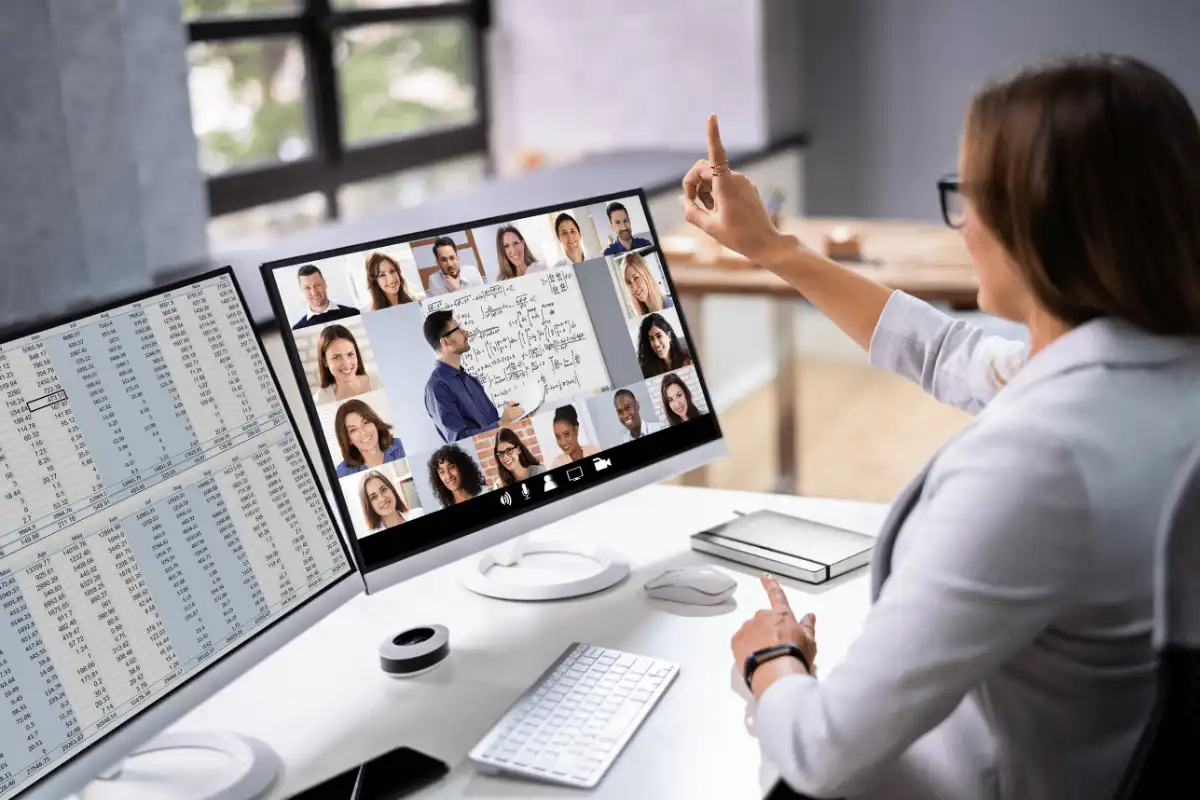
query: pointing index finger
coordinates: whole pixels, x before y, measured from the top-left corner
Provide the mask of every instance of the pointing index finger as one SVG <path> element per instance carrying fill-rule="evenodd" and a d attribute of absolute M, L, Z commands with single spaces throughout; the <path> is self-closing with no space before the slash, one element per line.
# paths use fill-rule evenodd
<path fill-rule="evenodd" d="M 764 575 L 761 580 L 768 597 L 773 610 L 791 614 L 792 610 L 788 601 L 781 587 L 775 578 L 768 575 Z"/>
<path fill-rule="evenodd" d="M 709 157 L 709 161 L 713 166 L 724 165 L 727 163 L 727 155 L 720 137 L 718 118 L 715 114 L 711 114 L 708 118 L 707 125 L 707 133 Z"/>

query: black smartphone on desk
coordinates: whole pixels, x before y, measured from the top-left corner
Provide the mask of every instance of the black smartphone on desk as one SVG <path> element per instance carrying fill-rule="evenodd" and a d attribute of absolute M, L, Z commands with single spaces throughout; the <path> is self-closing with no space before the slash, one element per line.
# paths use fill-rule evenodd
<path fill-rule="evenodd" d="M 288 800 L 398 800 L 444 777 L 450 770 L 444 762 L 407 747 L 399 747 L 293 796 Z"/>

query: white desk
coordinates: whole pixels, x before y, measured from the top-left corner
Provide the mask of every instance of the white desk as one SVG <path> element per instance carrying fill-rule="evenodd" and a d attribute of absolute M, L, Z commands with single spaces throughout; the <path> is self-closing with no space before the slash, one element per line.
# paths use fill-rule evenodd
<path fill-rule="evenodd" d="M 766 601 L 755 571 L 689 550 L 688 535 L 732 516 L 732 509 L 775 508 L 874 533 L 884 520 L 886 505 L 654 485 L 553 525 L 535 535 L 574 536 L 615 546 L 632 560 L 633 574 L 618 586 L 588 598 L 535 604 L 494 600 L 472 594 L 459 583 L 460 562 L 374 595 L 358 597 L 182 719 L 175 728 L 231 729 L 261 738 L 282 755 L 288 772 L 271 797 L 285 797 L 396 746 L 408 745 L 447 761 L 453 772 L 419 798 L 589 797 L 579 790 L 477 774 L 466 758 L 468 751 L 567 644 L 579 640 L 670 660 L 681 665 L 681 674 L 592 795 L 599 798 L 761 797 L 775 780 L 775 769 L 762 765 L 757 743 L 745 728 L 747 702 L 731 680 L 730 637 Z M 819 662 L 825 673 L 838 662 L 859 630 L 869 604 L 866 568 L 819 587 L 784 581 L 794 610 L 818 614 Z M 645 581 L 668 567 L 712 562 L 739 580 L 735 604 L 704 608 L 650 600 L 641 587 Z M 406 680 L 390 679 L 380 671 L 375 648 L 383 639 L 407 627 L 436 622 L 450 627 L 451 655 L 432 673 Z"/>

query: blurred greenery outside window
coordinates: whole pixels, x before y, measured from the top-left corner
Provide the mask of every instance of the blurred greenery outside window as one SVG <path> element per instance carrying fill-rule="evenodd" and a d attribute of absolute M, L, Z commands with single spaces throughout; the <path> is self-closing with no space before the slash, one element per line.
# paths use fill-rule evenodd
<path fill-rule="evenodd" d="M 489 8 L 484 0 L 180 0 L 189 37 L 189 93 L 200 166 L 208 177 L 211 214 L 208 237 L 214 246 L 244 239 L 278 236 L 333 219 L 358 217 L 391 206 L 410 206 L 440 192 L 477 182 L 488 173 L 485 89 L 479 47 Z"/>

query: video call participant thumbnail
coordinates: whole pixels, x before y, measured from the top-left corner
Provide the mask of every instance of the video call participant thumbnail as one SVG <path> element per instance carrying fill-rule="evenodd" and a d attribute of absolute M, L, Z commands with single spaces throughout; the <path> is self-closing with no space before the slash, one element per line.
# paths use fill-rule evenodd
<path fill-rule="evenodd" d="M 641 316 L 674 307 L 673 300 L 662 292 L 658 282 L 653 276 L 645 259 L 638 253 L 629 253 L 622 260 L 623 279 L 628 290 L 637 316 Z"/>
<path fill-rule="evenodd" d="M 651 313 L 643 319 L 639 329 L 637 355 L 644 377 L 650 378 L 691 365 L 693 360 L 687 347 L 677 335 L 668 321 L 661 314 Z"/>
<path fill-rule="evenodd" d="M 457 445 L 447 443 L 431 455 L 428 461 L 429 482 L 438 501 L 444 508 L 464 502 L 480 494 L 485 488 L 483 475 L 479 467 L 471 457 Z"/>
<path fill-rule="evenodd" d="M 556 468 L 596 454 L 600 452 L 600 447 L 593 445 L 584 445 L 579 442 L 580 423 L 577 411 L 573 405 L 568 405 L 557 408 L 553 421 L 553 426 L 556 442 L 562 453 L 552 464 L 551 468 Z"/>
<path fill-rule="evenodd" d="M 671 372 L 663 378 L 660 389 L 661 396 L 664 412 L 670 426 L 676 425 L 703 416 L 702 412 L 695 405 L 691 391 L 683 379 Z"/>
<path fill-rule="evenodd" d="M 336 467 L 336 476 L 341 478 L 406 457 L 401 441 L 392 434 L 393 426 L 385 421 L 364 401 L 356 398 L 347 401 L 339 407 L 334 420 L 335 433 L 343 458 L 342 462 Z"/>
<path fill-rule="evenodd" d="M 318 340 L 317 351 L 318 371 L 320 387 L 315 395 L 315 403 L 322 404 L 343 400 L 378 389 L 380 385 L 378 378 L 368 374 L 357 343 L 352 333 L 344 325 L 332 324 L 323 329 Z"/>
<path fill-rule="evenodd" d="M 501 225 L 497 231 L 496 240 L 498 271 L 498 280 L 508 280 L 528 274 L 547 271 L 547 265 L 536 258 L 528 247 L 524 237 L 514 225 Z"/>
<path fill-rule="evenodd" d="M 481 383 L 462 368 L 462 356 L 470 349 L 468 332 L 460 325 L 449 310 L 437 310 L 428 315 L 424 321 L 423 330 L 425 338 L 435 353 L 436 363 L 425 389 L 425 403 L 427 411 L 444 442 L 455 442 L 512 422 L 525 413 L 516 403 L 507 403 L 502 413 L 498 412 Z"/>
<path fill-rule="evenodd" d="M 545 466 L 536 458 L 514 430 L 502 427 L 498 432 L 493 445 L 493 456 L 497 466 L 500 486 L 509 486 L 546 471 Z"/>
<path fill-rule="evenodd" d="M 613 202 L 607 206 L 606 211 L 610 226 L 616 235 L 617 239 L 604 250 L 604 255 L 615 255 L 635 249 L 650 247 L 652 243 L 644 238 L 632 236 L 632 224 L 626 207 L 619 202 Z"/>
<path fill-rule="evenodd" d="M 393 527 L 406 521 L 405 514 L 410 513 L 410 509 L 403 495 L 382 472 L 372 470 L 365 477 L 360 487 L 360 501 L 365 521 L 369 530 L 376 531 Z"/>
<path fill-rule="evenodd" d="M 294 331 L 310 326 L 324 324 L 360 314 L 357 308 L 331 303 L 328 297 L 327 284 L 320 269 L 311 263 L 300 267 L 297 273 L 298 283 L 308 305 L 308 312 L 292 326 Z"/>
<path fill-rule="evenodd" d="M 409 292 L 407 284 L 401 273 L 399 263 L 392 257 L 380 252 L 373 252 L 367 258 L 365 263 L 368 289 L 371 297 L 373 311 L 412 302 L 413 298 Z"/>
<path fill-rule="evenodd" d="M 554 267 L 567 266 L 582 262 L 585 258 L 582 242 L 582 235 L 577 222 L 574 217 L 564 211 L 558 215 L 555 221 L 555 232 L 564 252 L 564 258 L 555 263 Z"/>
<path fill-rule="evenodd" d="M 644 420 L 641 414 L 640 403 L 634 393 L 627 389 L 621 389 L 614 394 L 614 406 L 618 419 L 626 430 L 623 442 L 630 442 L 649 434 L 662 430 L 665 426 L 661 423 Z"/>
<path fill-rule="evenodd" d="M 482 277 L 475 268 L 462 269 L 459 259 L 457 246 L 451 237 L 444 236 L 437 239 L 432 246 L 434 257 L 439 271 L 431 274 L 428 279 L 428 294 L 433 295 L 452 293 L 463 289 L 480 287 L 484 285 Z"/>

